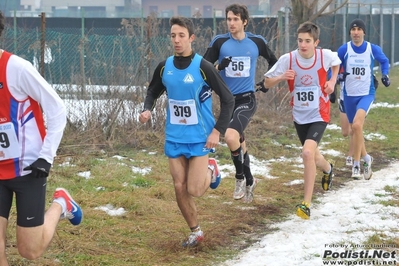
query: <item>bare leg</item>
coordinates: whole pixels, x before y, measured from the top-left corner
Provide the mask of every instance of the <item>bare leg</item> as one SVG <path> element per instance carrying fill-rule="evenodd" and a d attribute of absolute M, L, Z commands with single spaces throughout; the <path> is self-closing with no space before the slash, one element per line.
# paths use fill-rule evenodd
<path fill-rule="evenodd" d="M 53 237 L 62 212 L 62 207 L 56 203 L 52 203 L 50 207 L 45 214 L 44 224 L 40 226 L 34 227 L 25 227 L 17 226 L 17 242 L 18 250 L 22 257 L 32 260 L 36 259 L 42 255 L 47 248 L 51 241 Z"/>
<path fill-rule="evenodd" d="M 313 190 L 315 181 L 316 171 L 315 152 L 317 148 L 317 144 L 315 141 L 311 140 L 306 140 L 302 149 L 302 157 L 304 165 L 304 200 L 306 203 L 310 203 L 312 199 Z"/>
<path fill-rule="evenodd" d="M 208 169 L 208 156 L 194 157 L 189 160 L 183 156 L 175 159 L 169 158 L 170 171 L 174 182 L 175 191 L 177 203 L 180 210 L 189 227 L 192 228 L 198 225 L 197 212 L 196 206 L 193 198 L 202 196 L 209 187 L 211 180 L 212 171 Z"/>
<path fill-rule="evenodd" d="M 340 113 L 340 118 L 341 132 L 344 138 L 345 137 L 349 137 L 349 147 L 347 156 L 349 156 L 353 157 L 353 144 L 352 137 L 351 126 L 345 113 Z"/>
<path fill-rule="evenodd" d="M 353 134 L 352 135 L 353 139 L 354 153 L 354 161 L 359 162 L 362 155 L 366 155 L 366 151 L 364 141 L 363 130 L 363 126 L 365 121 L 366 113 L 363 109 L 359 109 L 356 114 L 354 120 L 352 124 L 352 130 Z"/>
<path fill-rule="evenodd" d="M 5 249 L 6 245 L 6 232 L 8 221 L 4 217 L 0 217 L 0 266 L 7 266 L 9 265 L 6 258 L 6 253 Z"/>

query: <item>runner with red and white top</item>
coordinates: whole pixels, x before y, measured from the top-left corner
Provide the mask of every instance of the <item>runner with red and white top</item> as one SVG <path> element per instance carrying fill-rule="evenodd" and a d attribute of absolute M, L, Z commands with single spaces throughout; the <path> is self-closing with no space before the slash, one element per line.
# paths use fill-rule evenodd
<path fill-rule="evenodd" d="M 287 81 L 291 97 L 290 103 L 295 127 L 302 146 L 302 157 L 304 165 L 304 199 L 302 203 L 297 206 L 297 215 L 304 219 L 310 219 L 310 205 L 312 197 L 316 173 L 316 166 L 323 170 L 323 175 L 321 183 L 324 190 L 330 190 L 333 176 L 333 165 L 326 160 L 320 152 L 318 146 L 327 125 L 330 120 L 330 105 L 329 96 L 334 90 L 339 68 L 341 62 L 336 53 L 328 49 L 318 49 L 320 30 L 318 26 L 310 22 L 305 22 L 298 27 L 297 34 L 298 49 L 280 57 L 276 64 L 265 74 L 264 87 L 270 88 L 275 86 L 282 81 Z M 327 71 L 331 68 L 332 73 L 331 78 L 327 81 Z"/>
<path fill-rule="evenodd" d="M 47 178 L 63 134 L 66 123 L 66 109 L 64 103 L 54 90 L 29 62 L 0 48 L 0 189 L 0 265 L 4 266 L 8 265 L 5 248 L 7 227 L 14 194 L 16 198 L 17 220 L 17 226 L 16 230 L 19 253 L 25 258 L 32 260 L 41 256 L 51 242 L 59 219 L 66 216 L 73 225 L 78 225 L 82 219 L 82 210 L 65 189 L 57 189 L 53 201 L 49 209 L 45 212 Z M 3 15 L 0 11 L 0 37 L 5 25 L 5 20 Z M 46 128 L 44 121 L 42 112 L 46 114 Z"/>

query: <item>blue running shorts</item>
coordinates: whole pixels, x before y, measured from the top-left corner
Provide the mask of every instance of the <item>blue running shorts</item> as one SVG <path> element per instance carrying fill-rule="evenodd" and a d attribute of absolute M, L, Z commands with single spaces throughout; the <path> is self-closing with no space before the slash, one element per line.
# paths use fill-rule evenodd
<path fill-rule="evenodd" d="M 345 109 L 348 119 L 349 123 L 352 124 L 357 111 L 362 108 L 366 113 L 367 114 L 368 113 L 375 98 L 375 95 L 366 95 L 364 96 L 345 96 L 344 99 L 344 105 Z"/>
<path fill-rule="evenodd" d="M 194 157 L 198 157 L 206 155 L 210 152 L 210 149 L 206 148 L 205 147 L 206 142 L 200 143 L 178 143 L 167 141 L 165 141 L 164 150 L 165 155 L 170 158 L 177 158 L 183 156 L 184 156 L 189 159 L 189 158 Z"/>

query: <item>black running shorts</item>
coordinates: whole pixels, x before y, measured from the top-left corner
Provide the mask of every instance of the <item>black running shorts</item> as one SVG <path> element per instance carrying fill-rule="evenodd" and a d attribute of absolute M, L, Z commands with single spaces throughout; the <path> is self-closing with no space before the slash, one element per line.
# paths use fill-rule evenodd
<path fill-rule="evenodd" d="M 44 222 L 45 204 L 46 190 L 47 178 L 38 178 L 27 175 L 7 180 L 0 180 L 0 216 L 8 220 L 13 200 L 13 196 L 15 192 L 16 197 L 17 225 L 23 227 L 33 227 L 42 225 Z"/>
<path fill-rule="evenodd" d="M 322 137 L 327 126 L 327 122 L 317 122 L 306 124 L 297 124 L 295 121 L 294 123 L 297 133 L 302 145 L 303 146 L 306 140 L 309 139 L 314 140 L 315 142 L 319 143 Z"/>
<path fill-rule="evenodd" d="M 235 104 L 234 109 L 230 123 L 228 127 L 234 129 L 239 132 L 240 136 L 243 136 L 245 128 L 247 127 L 252 117 L 255 113 L 257 108 L 256 98 L 253 92 L 248 92 L 240 95 L 235 95 Z"/>

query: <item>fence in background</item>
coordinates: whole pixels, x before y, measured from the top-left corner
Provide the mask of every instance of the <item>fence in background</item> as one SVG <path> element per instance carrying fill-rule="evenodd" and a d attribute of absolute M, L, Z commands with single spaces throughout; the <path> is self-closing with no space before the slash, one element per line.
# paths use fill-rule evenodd
<path fill-rule="evenodd" d="M 45 20 L 45 35 L 42 31 L 43 27 L 42 18 L 19 18 L 9 19 L 6 30 L 0 40 L 1 47 L 26 59 L 39 68 L 44 65 L 43 75 L 50 83 L 59 84 L 143 85 L 150 80 L 151 74 L 158 62 L 173 53 L 168 34 L 169 30 L 168 19 L 149 18 L 143 19 L 109 19 L 49 18 Z M 399 62 L 399 53 L 395 53 L 399 48 L 399 14 L 393 15 L 369 15 L 359 15 L 366 22 L 367 30 L 366 39 L 381 46 L 391 62 Z M 286 52 L 285 48 L 288 41 L 290 50 L 295 48 L 296 44 L 295 33 L 297 25 L 291 23 L 288 28 L 289 34 L 289 40 L 285 40 L 283 12 L 276 18 L 252 18 L 247 30 L 264 36 L 278 56 Z M 349 40 L 347 25 L 358 15 L 346 14 L 337 14 L 333 16 L 319 17 L 316 22 L 322 29 L 320 46 L 335 50 L 342 44 Z M 215 33 L 227 32 L 224 19 L 194 19 L 196 31 L 196 40 L 193 44 L 194 49 L 202 55 L 205 51 L 207 46 Z"/>
<path fill-rule="evenodd" d="M 91 124 L 105 132 L 107 139 L 115 132 L 115 123 L 122 125 L 130 124 L 134 128 L 137 122 L 130 110 L 125 109 L 127 100 L 132 106 L 143 102 L 146 88 L 154 70 L 158 63 L 174 53 L 169 36 L 169 19 L 151 17 L 126 19 L 62 18 L 7 18 L 7 27 L 0 38 L 0 47 L 24 58 L 34 64 L 67 102 L 71 109 L 81 110 L 81 113 L 69 113 L 76 118 L 70 120 L 77 128 L 86 128 Z M 366 22 L 366 39 L 381 46 L 392 63 L 399 61 L 399 14 L 351 14 L 343 12 L 333 15 L 321 17 L 316 20 L 321 29 L 320 46 L 335 50 L 342 44 L 349 40 L 348 25 L 353 18 L 360 17 Z M 279 56 L 286 52 L 287 41 L 291 50 L 296 48 L 296 25 L 292 22 L 285 28 L 284 13 L 280 12 L 277 17 L 265 18 L 251 18 L 247 30 L 263 36 L 267 39 L 272 50 Z M 227 32 L 225 19 L 194 19 L 196 38 L 192 46 L 197 53 L 203 54 L 212 38 L 216 34 Z M 267 62 L 260 58 L 256 81 L 267 71 Z M 270 109 L 283 102 L 278 97 L 272 97 L 276 103 Z M 104 101 L 100 104 L 93 104 L 93 100 Z M 73 104 L 80 104 L 74 108 Z M 162 114 L 161 110 L 157 113 Z"/>

